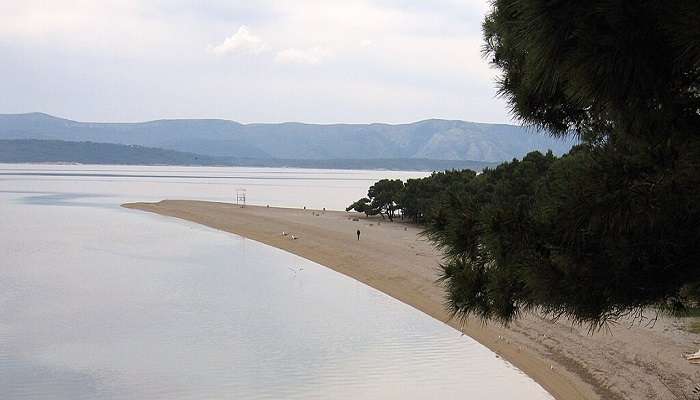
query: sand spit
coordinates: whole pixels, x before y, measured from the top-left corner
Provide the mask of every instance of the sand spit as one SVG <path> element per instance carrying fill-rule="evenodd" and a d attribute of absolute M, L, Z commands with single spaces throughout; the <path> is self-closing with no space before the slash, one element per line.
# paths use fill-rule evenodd
<path fill-rule="evenodd" d="M 700 366 L 689 364 L 680 354 L 694 352 L 700 348 L 700 336 L 685 331 L 680 320 L 660 317 L 653 326 L 631 325 L 623 322 L 606 331 L 590 335 L 585 327 L 575 327 L 566 321 L 553 322 L 533 315 L 528 316 L 508 327 L 495 324 L 483 325 L 477 321 L 470 321 L 463 327 L 456 321 L 450 320 L 442 305 L 442 289 L 435 284 L 440 256 L 433 246 L 421 237 L 419 227 L 343 212 L 248 206 L 244 208 L 225 203 L 177 200 L 167 200 L 156 203 L 129 203 L 122 206 L 190 221 L 246 237 L 298 255 L 350 276 L 461 330 L 522 370 L 558 399 L 678 399 L 691 398 L 694 385 L 700 382 Z M 361 229 L 361 240 L 357 241 L 356 232 Z"/>

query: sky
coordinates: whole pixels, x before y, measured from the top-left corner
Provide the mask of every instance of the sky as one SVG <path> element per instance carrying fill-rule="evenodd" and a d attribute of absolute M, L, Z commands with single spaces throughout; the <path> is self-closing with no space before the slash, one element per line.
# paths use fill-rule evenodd
<path fill-rule="evenodd" d="M 481 22 L 489 7 L 488 0 L 291 0 L 243 1 L 227 0 L 0 0 L 0 113 L 42 112 L 81 121 L 129 122 L 168 118 L 224 118 L 246 123 L 296 121 L 314 123 L 404 123 L 430 118 L 462 119 L 470 121 L 512 123 L 504 101 L 496 97 L 495 78 L 499 75 L 482 56 Z"/>

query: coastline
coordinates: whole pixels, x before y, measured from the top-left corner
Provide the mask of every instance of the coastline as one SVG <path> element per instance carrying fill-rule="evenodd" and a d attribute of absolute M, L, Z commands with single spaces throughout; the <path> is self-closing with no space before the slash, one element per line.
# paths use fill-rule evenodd
<path fill-rule="evenodd" d="M 242 236 L 298 255 L 365 283 L 463 332 L 511 363 L 533 379 L 557 399 L 677 398 L 674 387 L 682 394 L 697 375 L 694 368 L 678 356 L 680 349 L 689 350 L 698 335 L 687 335 L 668 329 L 675 326 L 673 320 L 661 319 L 654 328 L 614 328 L 608 333 L 588 334 L 585 328 L 571 326 L 564 321 L 553 322 L 530 314 L 508 327 L 471 320 L 464 325 L 450 319 L 442 304 L 442 289 L 435 284 L 440 256 L 434 247 L 419 236 L 420 227 L 336 211 L 307 210 L 252 206 L 241 208 L 233 204 L 183 200 L 165 200 L 157 203 L 126 203 L 123 207 L 183 219 Z M 354 236 L 357 229 L 361 230 L 361 241 Z M 290 239 L 293 234 L 298 240 Z"/>

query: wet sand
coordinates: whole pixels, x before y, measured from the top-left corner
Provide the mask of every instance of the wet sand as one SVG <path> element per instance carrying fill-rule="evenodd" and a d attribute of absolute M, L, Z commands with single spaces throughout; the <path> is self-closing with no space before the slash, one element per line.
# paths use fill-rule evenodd
<path fill-rule="evenodd" d="M 181 200 L 167 200 L 156 203 L 130 203 L 122 206 L 186 220 L 249 238 L 301 256 L 361 281 L 462 331 L 516 366 L 546 389 L 557 399 L 674 399 L 689 396 L 696 382 L 700 384 L 700 366 L 688 364 L 680 355 L 684 352 L 695 352 L 700 346 L 700 335 L 685 332 L 682 321 L 660 317 L 653 326 L 641 326 L 630 321 L 611 326 L 609 330 L 591 335 L 585 327 L 576 327 L 565 321 L 553 322 L 535 315 L 529 315 L 508 327 L 495 324 L 484 325 L 477 321 L 469 321 L 463 326 L 457 321 L 450 319 L 443 306 L 443 290 L 436 283 L 440 253 L 420 236 L 420 228 L 410 224 L 394 223 L 353 213 L 249 206 L 242 208 L 232 204 Z M 356 232 L 361 229 L 361 239 L 357 241 Z"/>

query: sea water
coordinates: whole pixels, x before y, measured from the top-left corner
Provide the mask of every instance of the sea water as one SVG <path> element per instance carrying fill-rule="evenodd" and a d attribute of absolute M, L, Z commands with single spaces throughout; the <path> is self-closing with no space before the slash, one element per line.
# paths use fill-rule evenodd
<path fill-rule="evenodd" d="M 245 238 L 182 221 L 119 207 L 122 202 L 182 198 L 234 202 L 236 189 L 246 189 L 248 202 L 276 206 L 340 209 L 363 194 L 375 179 L 417 177 L 422 173 L 404 172 L 235 168 L 0 165 L 0 399 L 41 399 L 409 399 L 551 399 L 539 385 L 486 348 L 439 321 L 357 281 L 302 258 Z"/>

